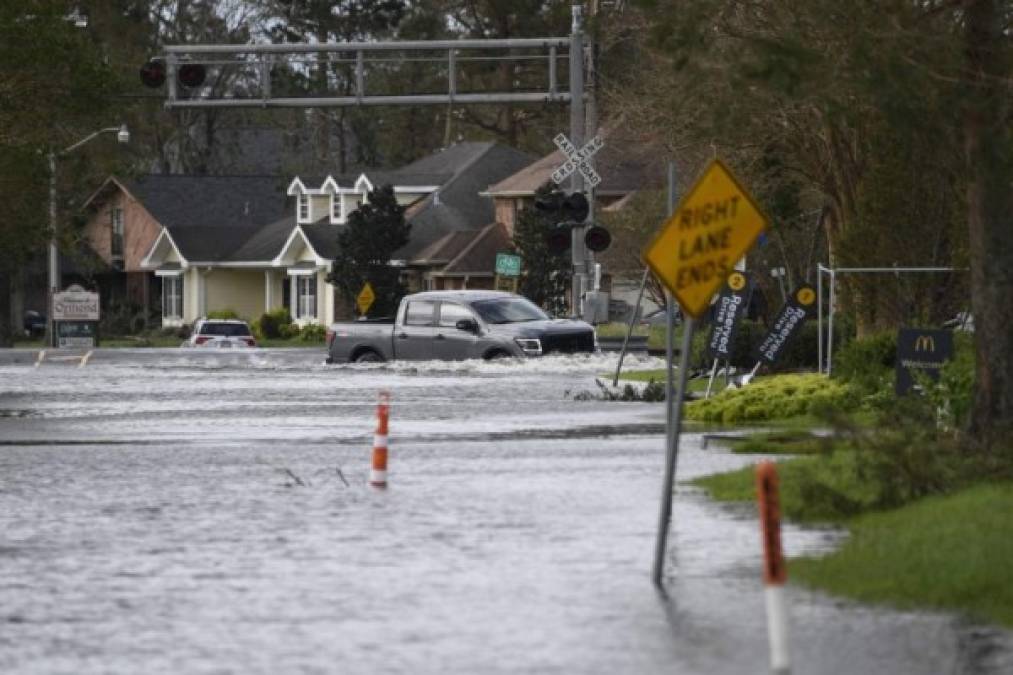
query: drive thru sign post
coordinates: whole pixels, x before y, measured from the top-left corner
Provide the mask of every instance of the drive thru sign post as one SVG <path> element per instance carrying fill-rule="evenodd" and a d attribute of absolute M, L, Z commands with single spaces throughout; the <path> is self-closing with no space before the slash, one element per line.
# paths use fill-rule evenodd
<path fill-rule="evenodd" d="M 685 318 L 677 388 L 674 398 L 668 391 L 669 404 L 675 406 L 668 416 L 666 466 L 652 581 L 661 588 L 669 521 L 684 397 L 694 321 L 702 316 L 709 306 L 713 296 L 725 281 L 737 262 L 753 245 L 757 237 L 767 229 L 768 221 L 759 208 L 722 162 L 714 158 L 642 255 L 645 262 L 658 279 L 679 302 Z M 672 369 L 671 330 L 670 334 L 668 370 Z"/>

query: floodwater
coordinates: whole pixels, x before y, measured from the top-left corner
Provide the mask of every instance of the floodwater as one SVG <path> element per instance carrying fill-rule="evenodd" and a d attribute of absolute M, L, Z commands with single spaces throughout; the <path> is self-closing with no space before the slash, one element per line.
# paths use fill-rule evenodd
<path fill-rule="evenodd" d="M 170 350 L 98 350 L 83 368 L 76 357 L 51 355 L 35 368 L 36 352 L 5 352 L 0 363 L 0 673 L 602 673 L 752 674 L 766 672 L 768 660 L 757 525 L 752 507 L 715 504 L 683 480 L 755 461 L 702 443 L 696 432 L 682 436 L 665 596 L 650 583 L 665 451 L 663 405 L 573 400 L 577 392 L 596 389 L 592 378 L 614 367 L 614 355 L 525 361 L 326 366 L 317 350 L 263 350 L 235 353 Z M 838 600 L 789 585 L 794 673 L 996 673 L 1013 671 L 1011 634 L 945 614 L 896 612 Z M 377 391 L 391 391 L 389 489 L 380 492 L 367 485 Z M 786 527 L 783 538 L 789 554 L 826 550 L 840 540 L 840 532 Z M 658 367 L 657 360 L 632 358 L 631 367 Z"/>

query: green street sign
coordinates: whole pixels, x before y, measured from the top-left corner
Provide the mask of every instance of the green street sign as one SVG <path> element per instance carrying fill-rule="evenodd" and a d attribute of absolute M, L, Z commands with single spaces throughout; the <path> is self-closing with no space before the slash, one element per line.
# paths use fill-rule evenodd
<path fill-rule="evenodd" d="M 520 256 L 503 253 L 498 253 L 496 257 L 496 266 L 495 270 L 497 274 L 504 276 L 511 276 L 516 277 L 520 275 L 521 269 L 521 258 Z"/>

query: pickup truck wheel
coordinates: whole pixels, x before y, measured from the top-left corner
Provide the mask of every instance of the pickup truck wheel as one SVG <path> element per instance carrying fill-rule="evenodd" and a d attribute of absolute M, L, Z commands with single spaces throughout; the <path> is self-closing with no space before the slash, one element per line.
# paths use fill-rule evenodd
<path fill-rule="evenodd" d="M 357 355 L 354 361 L 357 363 L 366 363 L 381 362 L 384 360 L 376 351 L 366 350 Z"/>
<path fill-rule="evenodd" d="M 510 353 L 500 350 L 495 350 L 485 355 L 485 359 L 489 361 L 506 359 L 511 357 Z"/>

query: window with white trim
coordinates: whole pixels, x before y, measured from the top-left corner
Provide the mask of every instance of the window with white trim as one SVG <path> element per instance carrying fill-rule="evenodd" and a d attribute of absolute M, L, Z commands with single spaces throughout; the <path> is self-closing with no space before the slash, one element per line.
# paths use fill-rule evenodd
<path fill-rule="evenodd" d="M 317 314 L 317 280 L 316 275 L 301 275 L 297 277 L 297 319 L 315 319 Z"/>
<path fill-rule="evenodd" d="M 162 276 L 162 315 L 164 319 L 182 319 L 183 315 L 183 279 L 182 275 Z"/>
<path fill-rule="evenodd" d="M 308 193 L 299 193 L 297 197 L 298 203 L 298 222 L 308 222 L 310 219 L 310 199 Z"/>
<path fill-rule="evenodd" d="M 339 195 L 335 193 L 331 193 L 330 199 L 331 221 L 333 223 L 341 223 L 341 204 Z"/>
<path fill-rule="evenodd" d="M 124 218 L 123 209 L 114 207 L 110 210 L 111 228 L 111 256 L 114 258 L 122 258 L 124 250 Z"/>

